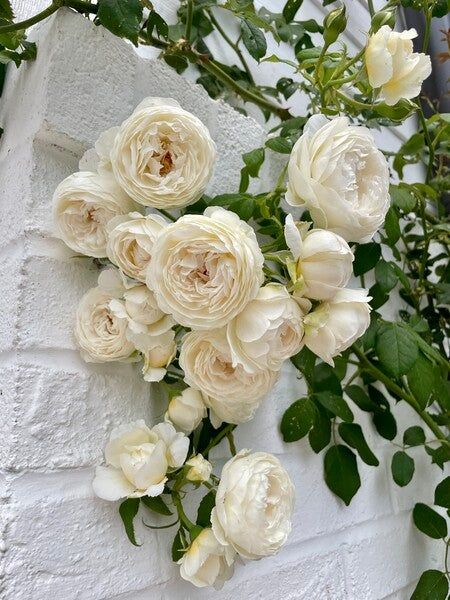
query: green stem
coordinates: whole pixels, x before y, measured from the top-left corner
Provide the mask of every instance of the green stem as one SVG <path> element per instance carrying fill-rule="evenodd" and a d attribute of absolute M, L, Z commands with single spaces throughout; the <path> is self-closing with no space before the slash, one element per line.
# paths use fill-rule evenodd
<path fill-rule="evenodd" d="M 352 349 L 353 353 L 357 356 L 364 370 L 371 374 L 385 386 L 387 390 L 392 392 L 396 395 L 400 397 L 408 403 L 422 419 L 440 441 L 449 444 L 444 434 L 428 413 L 421 409 L 416 399 L 411 395 L 406 392 L 373 364 L 357 346 L 353 344 Z"/>
<path fill-rule="evenodd" d="M 373 2 L 373 0 L 368 0 L 368 7 L 371 18 L 374 16 L 375 12 Z"/>
<path fill-rule="evenodd" d="M 238 83 L 224 71 L 214 62 L 204 55 L 197 55 L 197 62 L 199 62 L 203 68 L 212 74 L 241 96 L 245 101 L 249 101 L 264 109 L 268 110 L 272 113 L 276 115 L 282 120 L 286 120 L 292 117 L 289 110 L 273 103 L 264 98 L 259 96 L 243 87 Z"/>
<path fill-rule="evenodd" d="M 239 59 L 251 83 L 254 84 L 254 79 L 247 62 L 244 56 L 237 43 L 233 42 L 231 38 L 227 34 L 220 24 L 214 16 L 211 11 L 207 11 L 208 16 L 218 32 L 219 32 L 225 41 L 235 52 Z"/>
<path fill-rule="evenodd" d="M 236 426 L 235 424 L 228 424 L 224 429 L 220 431 L 218 435 L 213 438 L 202 453 L 205 457 L 209 452 L 209 451 L 219 443 L 222 439 L 228 435 L 228 433 L 232 432 L 233 430 Z"/>
<path fill-rule="evenodd" d="M 173 222 L 175 222 L 177 219 L 167 211 L 163 209 L 157 209 L 158 211 L 159 212 L 168 219 Z"/>
<path fill-rule="evenodd" d="M 192 26 L 194 7 L 193 0 L 188 0 L 187 5 L 187 15 L 186 22 L 185 37 L 188 42 L 190 42 L 191 38 Z"/>
<path fill-rule="evenodd" d="M 232 431 L 228 432 L 226 436 L 228 441 L 231 454 L 234 456 L 237 454 L 236 446 L 235 445 L 233 433 L 231 432 Z"/>
<path fill-rule="evenodd" d="M 49 17 L 61 7 L 65 6 L 85 12 L 96 13 L 97 11 L 97 6 L 89 2 L 84 2 L 81 0 L 55 0 L 52 4 L 42 11 L 31 17 L 23 21 L 6 25 L 0 26 L 0 34 L 8 33 L 19 30 L 24 30 L 41 21 Z"/>
<path fill-rule="evenodd" d="M 176 492 L 172 492 L 172 497 L 173 503 L 177 510 L 178 515 L 180 520 L 185 526 L 190 531 L 195 525 L 190 520 L 185 513 L 182 505 L 180 495 Z"/>
<path fill-rule="evenodd" d="M 433 176 L 433 169 L 435 156 L 433 143 L 430 136 L 426 122 L 425 116 L 422 109 L 420 105 L 418 107 L 418 113 L 424 134 L 428 149 L 429 154 L 426 177 L 426 184 Z"/>
<path fill-rule="evenodd" d="M 428 5 L 428 2 L 426 2 L 425 19 L 425 29 L 424 34 L 422 51 L 423 53 L 427 53 L 430 38 L 431 28 L 431 18 L 432 16 L 431 11 Z"/>

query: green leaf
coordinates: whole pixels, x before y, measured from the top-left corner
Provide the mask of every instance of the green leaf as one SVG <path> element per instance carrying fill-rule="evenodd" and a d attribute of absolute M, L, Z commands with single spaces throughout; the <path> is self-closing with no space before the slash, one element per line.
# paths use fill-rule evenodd
<path fill-rule="evenodd" d="M 341 418 L 343 421 L 352 422 L 354 418 L 353 414 L 347 403 L 342 396 L 336 395 L 327 391 L 322 392 L 318 393 L 313 396 L 319 401 L 321 405 L 335 415 Z"/>
<path fill-rule="evenodd" d="M 122 502 L 119 508 L 119 513 L 124 525 L 125 531 L 127 535 L 129 540 L 132 544 L 136 546 L 141 546 L 136 542 L 134 529 L 133 520 L 139 510 L 140 498 L 129 498 Z"/>
<path fill-rule="evenodd" d="M 379 409 L 376 403 L 372 401 L 363 389 L 356 385 L 350 385 L 345 388 L 345 392 L 358 407 L 362 410 L 366 412 L 375 412 Z"/>
<path fill-rule="evenodd" d="M 450 475 L 438 484 L 435 490 L 434 504 L 445 508 L 450 509 Z"/>
<path fill-rule="evenodd" d="M 394 246 L 400 237 L 401 234 L 400 229 L 399 220 L 399 216 L 397 211 L 395 207 L 390 207 L 386 215 L 384 227 L 388 241 L 391 246 Z"/>
<path fill-rule="evenodd" d="M 342 438 L 348 445 L 356 450 L 363 461 L 367 464 L 373 466 L 378 466 L 379 462 L 377 458 L 373 453 L 367 444 L 361 427 L 359 424 L 351 423 L 341 423 L 338 429 L 339 433 Z"/>
<path fill-rule="evenodd" d="M 373 422 L 379 434 L 386 439 L 391 440 L 395 438 L 397 431 L 397 427 L 395 419 L 393 415 L 388 409 L 384 411 L 378 412 L 373 415 Z"/>
<path fill-rule="evenodd" d="M 317 409 L 314 424 L 308 435 L 309 442 L 311 447 L 315 453 L 319 453 L 322 450 L 329 444 L 331 437 L 331 422 L 329 417 L 326 412 L 321 406 L 317 406 Z"/>
<path fill-rule="evenodd" d="M 408 446 L 417 446 L 421 445 L 425 443 L 425 434 L 423 430 L 420 426 L 412 426 L 405 430 L 403 437 L 403 443 Z"/>
<path fill-rule="evenodd" d="M 446 521 L 443 517 L 430 507 L 421 503 L 417 503 L 413 510 L 413 519 L 416 527 L 426 535 L 432 538 L 437 539 L 445 538 L 447 535 L 447 525 Z"/>
<path fill-rule="evenodd" d="M 401 209 L 403 212 L 408 213 L 414 210 L 417 201 L 415 196 L 407 187 L 391 185 L 390 190 L 391 199 L 394 205 Z"/>
<path fill-rule="evenodd" d="M 445 574 L 437 570 L 427 570 L 422 574 L 416 587 L 411 597 L 411 600 L 446 600 L 449 588 L 448 580 Z"/>
<path fill-rule="evenodd" d="M 152 36 L 154 30 L 156 30 L 157 36 L 168 40 L 169 30 L 168 25 L 166 21 L 157 13 L 153 10 L 151 10 L 147 22 L 147 30 L 148 36 Z"/>
<path fill-rule="evenodd" d="M 371 241 L 370 243 L 358 245 L 355 252 L 355 259 L 353 264 L 353 268 L 355 276 L 359 276 L 373 269 L 381 256 L 381 248 L 379 244 Z"/>
<path fill-rule="evenodd" d="M 173 514 L 162 499 L 161 496 L 149 497 L 151 496 L 144 496 L 140 499 L 146 507 L 155 512 L 162 515 L 169 516 Z"/>
<path fill-rule="evenodd" d="M 188 61 L 185 56 L 179 54 L 173 53 L 165 53 L 163 56 L 165 62 L 170 66 L 174 68 L 177 73 L 180 74 L 188 67 Z"/>
<path fill-rule="evenodd" d="M 266 142 L 266 147 L 267 147 L 276 152 L 284 154 L 290 154 L 293 146 L 292 142 L 286 138 L 282 137 L 275 137 L 269 138 Z"/>
<path fill-rule="evenodd" d="M 318 392 L 327 391 L 339 396 L 342 396 L 342 387 L 334 369 L 329 365 L 325 363 L 320 363 L 314 368 L 312 386 L 314 392 Z"/>
<path fill-rule="evenodd" d="M 304 0 L 287 0 L 287 1 L 283 9 L 282 13 L 287 23 L 289 23 L 294 20 L 297 12 L 301 6 Z"/>
<path fill-rule="evenodd" d="M 291 356 L 291 361 L 299 371 L 303 374 L 307 381 L 311 383 L 313 380 L 314 368 L 317 357 L 305 346 L 299 353 L 292 357 Z"/>
<path fill-rule="evenodd" d="M 181 559 L 185 551 L 187 545 L 184 533 L 182 527 L 180 527 L 173 541 L 171 551 L 173 561 L 176 562 Z"/>
<path fill-rule="evenodd" d="M 197 519 L 196 523 L 202 527 L 209 527 L 211 524 L 211 520 L 210 518 L 212 510 L 215 505 L 215 491 L 211 489 L 202 499 L 199 505 L 197 515 Z"/>
<path fill-rule="evenodd" d="M 386 293 L 393 289 L 398 282 L 398 278 L 395 270 L 391 264 L 387 262 L 383 259 L 380 259 L 375 267 L 375 277 L 378 284 L 382 291 L 382 292 Z"/>
<path fill-rule="evenodd" d="M 344 501 L 345 505 L 349 505 L 353 497 L 358 490 L 361 484 L 357 466 L 356 456 L 347 446 L 341 445 L 336 445 L 328 449 L 325 455 L 324 465 L 325 473 L 325 480 L 330 490 Z"/>
<path fill-rule="evenodd" d="M 382 326 L 377 334 L 376 343 L 376 350 L 381 363 L 386 370 L 396 377 L 408 373 L 418 359 L 418 348 L 415 339 L 409 330 L 400 326 L 396 323 L 389 323 Z"/>
<path fill-rule="evenodd" d="M 391 469 L 392 475 L 394 480 L 396 484 L 402 487 L 407 485 L 411 480 L 413 476 L 415 467 L 414 461 L 406 452 L 402 451 L 398 451 L 392 456 Z"/>
<path fill-rule="evenodd" d="M 139 0 L 98 0 L 98 8 L 97 17 L 101 24 L 117 36 L 127 38 L 137 45 L 141 22 L 143 13 L 143 9 Z"/>
<path fill-rule="evenodd" d="M 7 20 L 12 21 L 14 18 L 14 14 L 10 3 L 9 0 L 0 0 L 0 17 Z"/>
<path fill-rule="evenodd" d="M 308 398 L 304 398 L 294 402 L 285 412 L 282 418 L 280 428 L 285 442 L 293 442 L 302 439 L 309 431 L 313 425 L 314 422 L 316 409 L 314 403 Z"/>
<path fill-rule="evenodd" d="M 435 386 L 435 382 L 438 374 L 437 368 L 421 354 L 419 354 L 418 359 L 408 373 L 407 377 L 409 386 L 413 394 L 418 401 L 422 410 L 425 409 Z"/>
<path fill-rule="evenodd" d="M 267 49 L 267 43 L 263 32 L 251 22 L 246 19 L 242 19 L 241 24 L 242 40 L 249 53 L 257 62 L 265 56 Z"/>
<path fill-rule="evenodd" d="M 242 155 L 243 160 L 246 166 L 246 170 L 251 177 L 258 177 L 259 172 L 260 168 L 264 162 L 265 154 L 264 148 L 257 148 Z"/>

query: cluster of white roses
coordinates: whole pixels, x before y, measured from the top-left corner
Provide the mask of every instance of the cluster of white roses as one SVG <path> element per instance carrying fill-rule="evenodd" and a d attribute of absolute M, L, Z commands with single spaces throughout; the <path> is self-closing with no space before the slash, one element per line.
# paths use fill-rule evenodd
<path fill-rule="evenodd" d="M 327 119 L 320 115 L 311 118 L 289 157 L 287 203 L 308 208 L 315 228 L 286 216 L 286 267 L 290 277 L 285 286 L 264 277 L 265 258 L 252 227 L 224 208 L 211 206 L 201 214 L 185 214 L 172 222 L 166 209 L 181 208 L 199 200 L 212 174 L 216 149 L 205 126 L 171 99 L 145 99 L 121 126 L 107 131 L 81 160 L 80 171 L 61 182 L 54 195 L 54 213 L 60 236 L 73 250 L 112 263 L 99 274 L 98 285 L 83 296 L 77 311 L 75 335 L 86 362 L 142 361 L 146 381 L 162 381 L 171 362 L 178 360 L 186 387 L 172 396 L 163 422 L 150 429 L 142 420 L 114 429 L 105 451 L 106 467 L 98 467 L 93 485 L 97 496 L 111 501 L 127 498 L 153 497 L 170 491 L 169 483 L 175 479 L 198 484 L 210 481 L 212 465 L 200 454 L 188 457 L 190 435 L 207 415 L 216 429 L 223 422 L 235 424 L 249 420 L 277 379 L 283 363 L 305 346 L 329 363 L 363 334 L 370 322 L 367 290 L 345 290 L 351 275 L 353 255 L 347 241 L 368 241 L 382 224 L 388 207 L 388 167 L 367 129 L 350 125 L 346 118 Z M 180 561 L 182 576 L 199 586 L 220 584 L 231 575 L 236 554 L 250 560 L 276 553 L 290 532 L 294 493 L 290 478 L 275 456 L 241 451 L 225 465 L 217 491 L 210 526 L 193 539 Z M 144 213 L 144 205 L 165 214 Z"/>

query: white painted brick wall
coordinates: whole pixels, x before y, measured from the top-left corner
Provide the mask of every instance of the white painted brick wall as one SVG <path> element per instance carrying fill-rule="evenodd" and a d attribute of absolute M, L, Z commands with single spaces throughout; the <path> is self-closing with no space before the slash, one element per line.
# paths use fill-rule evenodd
<path fill-rule="evenodd" d="M 39 49 L 37 61 L 9 71 L 0 120 L 6 130 L 0 146 L 0 315 L 1 414 L 0 473 L 3 593 L 4 600 L 170 600 L 174 599 L 357 600 L 406 599 L 421 570 L 441 561 L 440 548 L 426 542 L 411 524 L 411 507 L 417 494 L 423 501 L 432 501 L 432 483 L 440 473 L 420 458 L 415 482 L 403 491 L 395 487 L 388 472 L 392 448 L 374 436 L 372 443 L 381 461 L 379 469 L 361 466 L 362 488 L 348 509 L 327 490 L 322 477 L 322 457 L 312 454 L 306 441 L 285 446 L 276 429 L 284 409 L 304 391 L 289 365 L 252 422 L 238 427 L 237 445 L 277 453 L 291 474 L 298 492 L 294 528 L 288 544 L 277 556 L 237 568 L 235 577 L 218 593 L 193 588 L 179 579 L 178 568 L 169 561 L 173 530 L 150 531 L 137 527 L 143 546 L 135 549 L 125 538 L 115 505 L 94 498 L 89 484 L 111 427 L 134 418 L 157 419 L 164 411 L 156 391 L 143 382 L 136 365 L 86 365 L 79 357 L 72 338 L 72 323 L 78 299 L 97 279 L 90 260 L 75 258 L 62 243 L 52 238 L 51 197 L 56 184 L 76 168 L 78 157 L 93 143 L 101 131 L 120 122 L 147 95 L 173 96 L 205 122 L 217 143 L 219 160 L 211 187 L 213 193 L 234 191 L 239 180 L 240 154 L 261 144 L 265 133 L 256 122 L 207 97 L 204 91 L 178 76 L 160 61 L 137 57 L 132 47 L 68 11 L 62 11 L 35 31 Z M 219 469 L 227 452 L 220 446 L 213 455 Z M 355 410 L 361 422 L 368 417 Z"/>

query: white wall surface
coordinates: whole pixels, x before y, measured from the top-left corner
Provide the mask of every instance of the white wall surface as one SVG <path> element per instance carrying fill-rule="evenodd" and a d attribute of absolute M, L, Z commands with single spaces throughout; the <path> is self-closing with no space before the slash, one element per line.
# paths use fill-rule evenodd
<path fill-rule="evenodd" d="M 442 564 L 441 548 L 430 543 L 412 525 L 411 509 L 415 501 L 432 502 L 433 483 L 440 474 L 418 450 L 415 480 L 404 490 L 394 486 L 388 468 L 395 448 L 372 433 L 368 440 L 381 462 L 379 469 L 360 464 L 362 487 L 349 508 L 331 494 L 322 480 L 322 456 L 313 455 L 306 440 L 286 446 L 278 435 L 278 423 L 285 408 L 302 394 L 302 386 L 289 366 L 252 421 L 237 428 L 237 446 L 269 451 L 279 456 L 295 482 L 297 497 L 293 532 L 286 547 L 275 557 L 237 567 L 235 577 L 219 592 L 195 589 L 181 580 L 169 556 L 174 530 L 152 531 L 137 527 L 143 547 L 133 548 L 123 533 L 116 505 L 94 498 L 90 486 L 94 467 L 101 459 L 104 445 L 112 426 L 142 417 L 150 423 L 164 412 L 155 389 L 143 382 L 137 366 L 120 364 L 108 365 L 86 364 L 80 359 L 72 338 L 73 319 L 78 300 L 98 276 L 89 259 L 78 259 L 60 242 L 52 238 L 51 196 L 58 182 L 77 168 L 78 157 L 93 143 L 101 131 L 122 121 L 145 95 L 171 95 L 205 122 L 218 146 L 219 162 L 210 192 L 235 191 L 239 177 L 240 153 L 262 144 L 265 132 L 256 122 L 207 97 L 205 92 L 177 75 L 160 61 L 138 57 L 131 46 L 69 11 L 62 11 L 36 30 L 39 51 L 37 61 L 9 71 L 0 117 L 5 133 L 0 146 L 0 330 L 1 404 L 0 475 L 3 593 L 4 600 L 176 600 L 180 599 L 349 600 L 407 599 L 421 571 Z M 400 405 L 394 410 L 405 428 L 411 419 L 407 408 Z M 318 16 L 319 3 L 305 1 L 304 16 Z M 404 129 L 382 140 L 391 147 L 407 134 Z M 214 457 L 217 473 L 227 451 L 219 446 Z M 19 17 L 31 8 L 32 2 L 18 2 Z M 364 15 L 363 4 L 353 0 L 354 14 Z M 257 76 L 270 78 L 272 66 L 266 65 Z M 358 422 L 364 423 L 368 416 L 354 409 Z M 167 11 L 176 3 L 166 2 Z"/>

